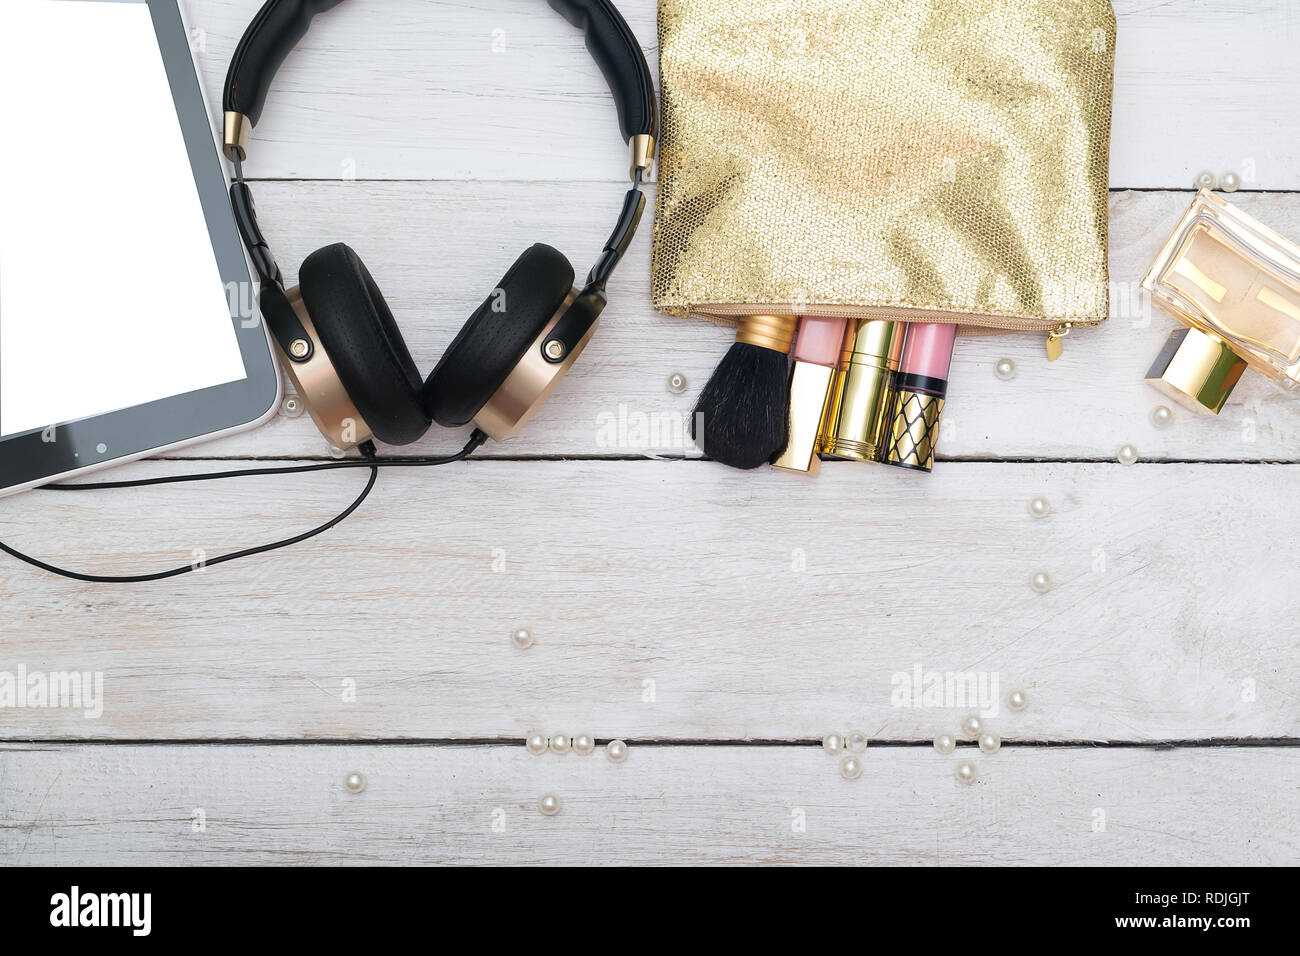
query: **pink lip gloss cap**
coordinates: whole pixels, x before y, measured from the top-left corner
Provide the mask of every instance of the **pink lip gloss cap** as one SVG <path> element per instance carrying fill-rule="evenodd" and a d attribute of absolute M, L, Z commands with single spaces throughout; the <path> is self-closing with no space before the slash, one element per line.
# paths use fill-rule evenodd
<path fill-rule="evenodd" d="M 829 317 L 807 316 L 802 319 L 798 329 L 794 358 L 799 362 L 811 362 L 821 365 L 832 367 L 837 364 L 846 328 L 847 317 Z"/>
<path fill-rule="evenodd" d="M 897 376 L 891 390 L 890 417 L 882 459 L 886 464 L 927 472 L 932 471 L 936 448 L 940 435 L 940 421 L 946 397 L 948 378 L 957 329 L 953 324 L 921 323 L 909 325 Z"/>
<path fill-rule="evenodd" d="M 916 323 L 908 326 L 906 341 L 899 366 L 900 373 L 919 375 L 947 381 L 949 374 L 957 329 L 956 324 L 936 323 Z"/>

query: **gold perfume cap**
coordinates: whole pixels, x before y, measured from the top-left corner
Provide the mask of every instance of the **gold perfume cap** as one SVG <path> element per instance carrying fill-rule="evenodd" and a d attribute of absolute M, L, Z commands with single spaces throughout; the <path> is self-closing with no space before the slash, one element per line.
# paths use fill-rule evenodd
<path fill-rule="evenodd" d="M 860 320 L 855 324 L 850 324 L 841 356 L 841 365 L 836 374 L 821 443 L 821 450 L 835 457 L 864 461 L 879 461 L 886 423 L 888 400 L 893 373 L 897 368 L 903 344 L 902 324 L 886 320 Z"/>
<path fill-rule="evenodd" d="M 1172 334 L 1147 375 L 1147 382 L 1183 406 L 1196 412 L 1219 414 L 1247 367 L 1247 363 L 1233 352 L 1225 341 L 1196 329 L 1180 329 Z"/>
<path fill-rule="evenodd" d="M 795 362 L 791 380 L 788 419 L 788 439 L 786 447 L 772 463 L 775 467 L 814 475 L 820 472 L 818 452 L 819 438 L 827 408 L 831 385 L 835 375 L 835 369 L 812 362 Z"/>

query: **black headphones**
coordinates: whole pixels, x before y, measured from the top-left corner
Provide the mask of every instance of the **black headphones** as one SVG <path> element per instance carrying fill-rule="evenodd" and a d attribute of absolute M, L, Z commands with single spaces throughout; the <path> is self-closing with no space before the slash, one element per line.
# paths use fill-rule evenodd
<path fill-rule="evenodd" d="M 258 224 L 249 185 L 242 178 L 248 131 L 259 121 L 273 78 L 288 54 L 307 32 L 314 15 L 339 5 L 343 0 L 267 0 L 235 49 L 224 89 L 224 150 L 238 173 L 230 194 L 240 231 L 261 282 L 260 307 L 284 365 L 313 420 L 333 445 L 345 449 L 375 439 L 394 446 L 419 440 L 433 422 L 452 429 L 472 422 L 490 438 L 503 439 L 515 434 L 543 402 L 584 349 L 606 304 L 605 285 L 635 235 L 646 202 L 639 186 L 653 160 L 656 129 L 656 100 L 652 76 L 635 36 L 610 0 L 548 0 L 552 8 L 585 31 L 586 44 L 614 94 L 622 135 L 631 148 L 631 185 L 611 236 L 580 290 L 574 284 L 574 268 L 560 251 L 539 242 L 524 252 L 465 324 L 427 380 L 423 381 L 377 284 L 354 250 L 340 243 L 314 251 L 301 266 L 299 286 L 288 290 Z"/>
<path fill-rule="evenodd" d="M 28 555 L 0 541 L 0 550 L 43 571 L 89 583 L 137 583 L 162 580 L 296 544 L 328 531 L 359 508 L 375 486 L 380 467 L 440 466 L 465 459 L 489 437 L 503 439 L 517 432 L 550 393 L 586 345 L 606 303 L 605 284 L 630 244 L 645 206 L 640 182 L 653 162 L 657 112 L 653 80 L 637 40 L 610 0 L 548 0 L 551 6 L 586 33 L 586 43 L 615 96 L 622 134 L 631 149 L 631 185 L 611 236 L 581 289 L 574 287 L 574 268 L 560 252 L 539 242 L 524 252 L 461 330 L 429 378 L 423 382 L 377 284 L 356 253 L 342 243 L 319 249 L 301 265 L 300 286 L 288 290 L 258 224 L 249 186 L 242 176 L 248 130 L 259 121 L 274 74 L 318 14 L 340 4 L 343 0 L 267 0 L 234 51 L 224 93 L 224 150 L 237 172 L 230 193 L 240 233 L 261 283 L 259 305 L 286 369 L 318 427 L 340 449 L 359 445 L 361 458 L 313 464 L 144 479 L 45 486 L 49 490 L 77 492 L 357 468 L 370 470 L 369 480 L 359 496 L 337 517 L 293 537 L 153 574 L 97 575 L 67 570 Z M 378 458 L 372 439 L 399 446 L 419 439 L 434 421 L 446 427 L 477 426 L 466 444 L 458 453 L 432 458 Z"/>

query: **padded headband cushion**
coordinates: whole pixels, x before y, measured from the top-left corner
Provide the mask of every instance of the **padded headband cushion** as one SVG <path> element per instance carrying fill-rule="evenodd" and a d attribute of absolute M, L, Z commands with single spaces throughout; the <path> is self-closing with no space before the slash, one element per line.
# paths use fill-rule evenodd
<path fill-rule="evenodd" d="M 656 102 L 652 77 L 637 39 L 610 0 L 549 0 L 550 5 L 571 23 L 584 29 L 587 46 L 615 96 L 623 139 L 640 134 L 657 135 Z M 343 0 L 269 0 L 257 14 L 237 46 L 228 71 L 223 99 L 223 110 L 245 114 L 255 126 L 260 119 L 273 78 L 287 56 L 308 31 L 314 16 L 340 4 Z"/>
<path fill-rule="evenodd" d="M 419 439 L 429 428 L 429 419 L 420 400 L 421 378 L 384 297 L 364 264 L 352 249 L 341 243 L 316 250 L 302 265 L 299 278 L 303 300 L 320 339 L 346 391 L 375 437 L 386 444 L 403 445 Z"/>
<path fill-rule="evenodd" d="M 623 138 L 627 140 L 638 134 L 657 135 L 657 105 L 652 76 L 640 45 L 627 23 L 610 0 L 548 0 L 550 6 L 572 24 L 584 30 L 586 46 L 602 73 L 615 99 Z"/>
<path fill-rule="evenodd" d="M 533 342 L 542 333 L 573 287 L 574 269 L 567 259 L 555 248 L 539 243 L 526 250 L 516 261 L 490 296 L 479 306 L 446 351 L 424 387 L 424 403 L 428 414 L 440 425 L 454 428 L 467 424 L 493 396 Z"/>
<path fill-rule="evenodd" d="M 254 125 L 260 120 L 272 79 L 288 55 L 307 33 L 314 16 L 340 4 L 344 0 L 267 0 L 255 16 L 235 49 L 228 71 L 223 98 L 223 110 L 246 114 Z"/>

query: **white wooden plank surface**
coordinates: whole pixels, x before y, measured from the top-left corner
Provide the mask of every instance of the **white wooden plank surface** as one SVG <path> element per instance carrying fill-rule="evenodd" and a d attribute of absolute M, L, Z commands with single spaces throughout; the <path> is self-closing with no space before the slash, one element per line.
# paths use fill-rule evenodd
<path fill-rule="evenodd" d="M 1146 458 L 1187 460 L 1295 460 L 1300 454 L 1300 403 L 1256 374 L 1248 375 L 1218 418 L 1187 413 L 1143 382 L 1144 376 L 1176 322 L 1154 307 L 1138 284 L 1191 201 L 1191 193 L 1116 193 L 1111 201 L 1112 318 L 1108 325 L 1071 334 L 1060 362 L 1048 364 L 1041 333 L 965 337 L 956 351 L 941 454 L 948 457 L 1113 459 L 1119 446 L 1132 442 Z M 521 251 L 534 241 L 547 241 L 566 252 L 583 272 L 595 260 L 622 197 L 618 186 L 436 183 L 262 183 L 256 188 L 262 216 L 287 275 L 317 246 L 341 239 L 352 243 L 378 277 L 422 369 L 428 371 L 456 332 Z M 682 455 L 683 420 L 731 341 L 732 332 L 704 321 L 667 318 L 654 313 L 649 300 L 649 234 L 645 229 L 611 286 L 611 305 L 580 364 L 525 431 L 507 443 L 489 445 L 483 455 Z M 325 444 L 306 417 L 189 450 L 195 456 L 323 454 Z M 1239 205 L 1288 235 L 1300 236 L 1300 194 L 1238 195 Z M 1149 411 L 1162 403 L 1175 409 L 1175 426 L 1160 430 L 1150 422 Z M 436 427 L 417 448 L 432 450 L 455 444 L 458 437 Z M 1019 374 L 1011 383 L 997 380 L 992 369 L 1002 356 L 1016 360 Z M 680 396 L 666 389 L 673 372 L 685 374 L 690 387 Z M 607 424 L 628 421 L 620 435 Z"/>
<path fill-rule="evenodd" d="M 1219 420 L 1177 412 L 1173 428 L 1155 430 L 1147 415 L 1162 400 L 1140 380 L 1173 322 L 1148 310 L 1133 288 L 1187 203 L 1196 172 L 1237 170 L 1253 191 L 1236 201 L 1286 234 L 1299 234 L 1300 136 L 1292 62 L 1300 11 L 1290 0 L 1121 0 L 1112 181 L 1113 322 L 1069 337 L 1064 360 L 1048 366 L 1038 336 L 963 340 L 953 372 L 945 462 L 932 478 L 838 463 L 813 480 L 692 461 L 528 461 L 529 457 L 628 458 L 680 453 L 635 432 L 685 414 L 731 337 L 720 327 L 657 317 L 648 305 L 648 229 L 614 283 L 614 304 L 582 365 L 521 437 L 490 452 L 508 459 L 386 475 L 366 509 L 327 537 L 284 554 L 141 589 L 80 587 L 0 560 L 0 669 L 89 670 L 104 674 L 104 715 L 92 721 L 69 709 L 0 708 L 0 739 L 61 742 L 0 745 L 0 863 L 461 862 L 1297 863 L 1299 772 L 1300 711 L 1294 617 L 1297 468 L 1300 432 L 1299 405 L 1257 378 L 1244 382 Z M 609 100 L 577 34 L 543 4 L 368 1 L 331 12 L 287 64 L 253 147 L 261 216 L 289 274 L 313 247 L 350 240 L 376 271 L 425 369 L 521 248 L 548 240 L 586 267 L 617 208 L 625 160 Z M 86 569 L 154 568 L 301 530 L 337 510 L 363 478 L 338 475 L 80 497 L 38 493 L 0 502 L 0 538 Z M 891 677 L 917 668 L 998 676 L 1000 694 L 1026 687 L 1032 706 L 988 721 L 1012 745 L 981 762 L 981 782 L 967 789 L 924 743 L 973 708 L 893 706 Z M 197 460 L 133 465 L 122 476 L 220 467 L 204 458 L 318 456 L 322 442 L 303 418 L 186 452 Z M 231 48 L 261 0 L 186 0 L 214 105 Z M 529 757 L 517 741 L 532 730 L 633 738 L 632 759 Z M 873 748 L 862 781 L 840 780 L 835 761 L 803 742 L 850 727 L 911 746 Z M 654 62 L 654 0 L 624 0 L 621 5 Z M 1140 448 L 1141 465 L 986 461 L 982 459 L 1111 459 L 1126 441 Z M 1086 740 L 1161 742 L 1174 749 L 1019 746 Z M 1205 738 L 1270 738 L 1271 746 L 1202 748 Z M 542 818 L 535 800 L 549 790 L 565 801 L 560 817 Z M 364 795 L 346 794 L 341 779 L 356 768 L 372 781 Z M 534 630 L 537 646 L 520 652 L 506 638 L 519 625 Z M 1018 361 L 1017 378 L 998 382 L 991 368 L 1004 355 Z M 436 432 L 413 451 L 449 447 L 459 436 Z M 1033 520 L 1025 503 L 1042 493 L 1052 516 Z M 1045 596 L 1027 586 L 1040 569 L 1056 582 Z M 672 371 L 691 382 L 681 396 L 664 387 Z M 191 831 L 193 808 L 206 809 L 207 832 Z M 806 810 L 807 832 L 792 832 L 794 810 Z"/>
<path fill-rule="evenodd" d="M 1293 107 L 1297 83 L 1284 66 L 1300 40 L 1300 7 L 1292 0 L 1114 0 L 1119 25 L 1110 183 L 1117 188 L 1188 187 L 1200 172 L 1236 172 L 1250 189 L 1295 189 L 1300 183 L 1300 114 Z"/>
<path fill-rule="evenodd" d="M 490 0 L 470 4 L 412 3 L 408 0 L 371 0 L 342 6 L 324 17 L 285 65 L 255 137 L 250 174 L 274 178 L 361 179 L 622 180 L 627 161 L 606 89 L 578 34 L 542 3 Z M 1115 0 L 1119 29 L 1111 180 L 1116 188 L 1187 188 L 1202 169 L 1243 174 L 1252 189 L 1300 189 L 1300 116 L 1293 107 L 1295 92 L 1291 53 L 1300 34 L 1300 16 L 1291 0 L 1183 0 L 1173 3 Z M 218 104 L 230 53 L 262 0 L 187 0 L 192 26 L 202 32 L 200 58 L 212 104 Z M 654 66 L 658 66 L 654 0 L 624 0 L 619 5 Z M 385 107 L 375 110 L 375 91 L 382 91 Z"/>
<path fill-rule="evenodd" d="M 0 747 L 0 861 L 25 864 L 160 864 L 591 863 L 723 863 L 1245 865 L 1300 863 L 1300 750 L 1204 749 L 1178 751 L 1012 748 L 977 760 L 981 778 L 968 787 L 951 775 L 959 757 L 942 757 L 924 747 L 868 749 L 861 779 L 842 780 L 837 761 L 814 747 L 633 747 L 624 765 L 611 764 L 603 755 L 530 757 L 522 747 L 112 746 Z M 358 796 L 347 792 L 342 781 L 354 769 L 367 775 L 368 788 Z M 546 792 L 561 797 L 561 813 L 548 819 L 535 808 Z M 205 830 L 194 832 L 200 810 Z"/>
<path fill-rule="evenodd" d="M 995 719 L 1007 738 L 1136 740 L 1295 735 L 1300 728 L 1300 662 L 1294 652 L 1293 604 L 1300 545 L 1287 510 L 1300 492 L 1300 468 L 1250 465 L 952 465 L 924 481 L 905 471 L 836 464 L 802 487 L 770 471 L 744 474 L 693 462 L 489 462 L 385 474 L 370 505 L 327 537 L 274 556 L 206 570 L 198 578 L 130 588 L 94 588 L 52 580 L 9 561 L 0 563 L 0 591 L 6 595 L 5 658 L 38 671 L 103 671 L 106 703 L 100 720 L 69 709 L 0 710 L 0 735 L 14 738 L 522 738 L 531 730 L 680 739 L 812 738 L 853 725 L 881 738 L 923 740 L 952 729 L 969 708 L 900 707 L 891 695 L 895 673 L 982 672 L 1005 693 L 1028 686 L 1034 707 Z M 188 563 L 195 548 L 210 555 L 310 527 L 355 493 L 361 474 L 266 485 L 226 482 L 205 491 L 143 490 L 88 497 L 51 493 L 0 503 L 0 531 L 7 541 L 84 569 L 126 571 Z M 518 626 L 532 629 L 537 645 L 520 652 L 507 637 Z M 1049 498 L 1052 515 L 1033 519 L 1025 506 L 1038 493 Z M 1056 586 L 1041 596 L 1028 583 L 1041 570 Z M 136 472 L 193 466 L 135 465 Z"/>

